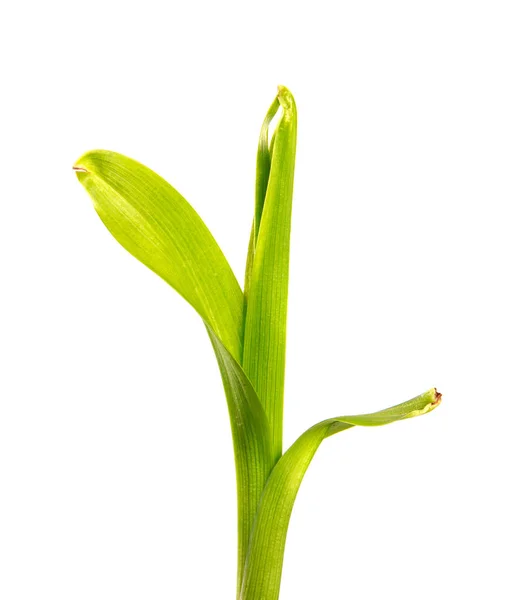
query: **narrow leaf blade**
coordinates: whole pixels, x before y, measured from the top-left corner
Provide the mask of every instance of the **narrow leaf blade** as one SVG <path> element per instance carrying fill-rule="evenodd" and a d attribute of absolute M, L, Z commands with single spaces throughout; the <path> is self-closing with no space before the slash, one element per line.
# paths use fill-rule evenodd
<path fill-rule="evenodd" d="M 356 425 L 367 426 L 378 426 L 421 415 L 431 411 L 440 403 L 441 396 L 434 388 L 409 401 L 379 412 L 365 415 L 332 418 L 318 423 L 301 435 L 282 457 L 272 471 L 264 490 L 252 532 L 241 591 L 239 600 L 278 600 L 287 530 L 295 499 L 301 483 L 309 465 L 322 441 L 327 437 Z"/>
<path fill-rule="evenodd" d="M 211 329 L 207 327 L 220 369 L 227 399 L 232 431 L 235 457 L 238 506 L 238 551 L 237 594 L 240 590 L 249 541 L 250 534 L 261 495 L 272 467 L 272 458 L 268 422 L 260 402 L 252 386 L 242 369 L 220 342 Z"/>
<path fill-rule="evenodd" d="M 246 278 L 246 307 L 243 367 L 253 384 L 268 417 L 271 432 L 274 461 L 278 460 L 282 452 L 282 435 L 286 333 L 291 213 L 297 129 L 297 114 L 294 100 L 288 89 L 280 87 L 278 95 L 278 101 L 283 110 L 275 132 L 272 153 L 268 147 L 268 126 L 278 107 L 273 103 L 264 122 L 259 145 L 257 171 L 256 206 L 253 230 L 254 256 L 247 259 L 250 272 Z"/>
<path fill-rule="evenodd" d="M 279 97 L 276 97 L 269 109 L 262 125 L 258 145 L 256 172 L 255 207 L 255 216 L 254 220 L 255 226 L 255 239 L 257 239 L 258 235 L 264 206 L 271 168 L 271 154 L 269 146 L 268 134 L 270 125 L 278 110 L 280 105 Z"/>

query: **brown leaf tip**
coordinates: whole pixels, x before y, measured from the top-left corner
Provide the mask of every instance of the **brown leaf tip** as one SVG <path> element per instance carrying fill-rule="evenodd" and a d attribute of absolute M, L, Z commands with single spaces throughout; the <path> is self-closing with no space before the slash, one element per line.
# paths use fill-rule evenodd
<path fill-rule="evenodd" d="M 434 388 L 435 394 L 435 398 L 433 402 L 432 403 L 432 407 L 434 407 L 440 404 L 442 399 L 442 394 L 438 392 L 436 388 Z"/>
<path fill-rule="evenodd" d="M 75 172 L 81 172 L 85 173 L 89 172 L 83 167 L 79 165 L 75 165 L 72 167 Z"/>

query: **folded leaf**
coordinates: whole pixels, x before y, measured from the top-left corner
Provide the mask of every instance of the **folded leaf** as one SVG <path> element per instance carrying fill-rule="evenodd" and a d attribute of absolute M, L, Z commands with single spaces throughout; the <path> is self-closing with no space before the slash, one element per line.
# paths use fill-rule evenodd
<path fill-rule="evenodd" d="M 409 401 L 376 413 L 363 415 L 332 418 L 318 423 L 301 435 L 282 457 L 272 471 L 263 493 L 251 536 L 239 600 L 278 600 L 285 544 L 288 526 L 294 502 L 304 475 L 321 442 L 327 437 L 356 425 L 367 426 L 378 426 L 421 415 L 431 411 L 440 403 L 441 396 L 434 388 Z"/>
<path fill-rule="evenodd" d="M 257 234 L 259 230 L 265 197 L 270 173 L 271 157 L 271 152 L 269 148 L 268 135 L 269 127 L 280 106 L 277 96 L 268 111 L 261 128 L 258 145 L 256 171 L 255 202 L 255 212 L 250 237 L 247 255 L 245 277 L 244 293 L 246 302 L 248 298 L 256 245 Z"/>
<path fill-rule="evenodd" d="M 257 239 L 267 190 L 271 166 L 271 154 L 269 146 L 268 134 L 270 125 L 278 110 L 280 105 L 280 98 L 276 97 L 269 109 L 263 123 L 260 134 L 258 145 L 256 172 L 255 209 L 255 215 L 254 219 L 255 225 L 255 239 Z"/>
<path fill-rule="evenodd" d="M 148 168 L 134 160 L 117 153 L 101 150 L 85 153 L 74 166 L 80 181 L 91 196 L 96 210 L 106 226 L 119 243 L 135 257 L 159 275 L 187 300 L 210 326 L 235 359 L 241 363 L 243 331 L 243 293 L 226 259 L 209 230 L 189 203 L 167 182 Z"/>
<path fill-rule="evenodd" d="M 253 384 L 267 415 L 271 431 L 274 460 L 278 460 L 282 452 L 282 433 L 285 355 L 291 215 L 297 127 L 296 107 L 292 95 L 286 88 L 280 87 L 277 100 L 283 111 L 276 128 L 271 152 L 268 146 L 268 130 L 270 122 L 277 110 L 277 102 L 273 103 L 265 119 L 260 137 L 257 165 L 256 209 L 247 265 L 246 284 L 246 308 L 243 364 L 244 370 Z M 249 255 L 254 244 L 254 257 Z"/>
<path fill-rule="evenodd" d="M 272 465 L 269 428 L 265 413 L 251 384 L 240 366 L 243 312 L 243 295 L 228 263 L 212 236 L 196 212 L 176 190 L 148 168 L 133 160 L 116 153 L 104 151 L 93 151 L 83 156 L 75 166 L 78 178 L 90 194 L 97 212 L 114 237 L 134 256 L 158 274 L 181 294 L 203 318 L 217 358 L 226 394 L 231 424 L 235 456 L 238 494 L 239 559 L 238 592 L 251 529 L 260 496 Z"/>
<path fill-rule="evenodd" d="M 228 403 L 233 439 L 235 455 L 238 504 L 238 552 L 237 595 L 240 589 L 251 529 L 262 492 L 272 467 L 272 460 L 268 422 L 266 416 L 253 388 L 241 368 L 207 326 L 218 361 Z"/>

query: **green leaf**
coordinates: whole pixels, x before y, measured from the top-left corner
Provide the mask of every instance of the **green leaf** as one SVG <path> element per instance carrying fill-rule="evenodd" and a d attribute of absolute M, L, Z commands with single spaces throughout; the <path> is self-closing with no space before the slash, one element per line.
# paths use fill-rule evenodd
<path fill-rule="evenodd" d="M 270 125 L 280 106 L 280 102 L 279 97 L 276 97 L 268 111 L 261 128 L 258 144 L 256 171 L 255 209 L 254 224 L 255 222 L 255 234 L 256 240 L 258 235 L 264 206 L 270 173 L 271 165 L 271 154 L 269 146 L 268 134 Z"/>
<path fill-rule="evenodd" d="M 440 403 L 441 396 L 434 388 L 409 401 L 376 413 L 363 415 L 332 418 L 318 423 L 301 435 L 282 457 L 272 471 L 262 496 L 252 533 L 239 600 L 278 600 L 285 544 L 289 521 L 296 496 L 303 478 L 309 465 L 322 441 L 327 437 L 356 425 L 365 426 L 379 426 L 428 413 Z"/>
<path fill-rule="evenodd" d="M 204 321 L 217 358 L 225 390 L 231 424 L 234 448 L 238 496 L 239 562 L 238 591 L 247 550 L 250 532 L 261 493 L 272 466 L 269 428 L 266 416 L 254 389 L 240 366 L 243 325 L 243 295 L 230 267 L 211 234 L 195 211 L 177 191 L 154 172 L 134 160 L 112 152 L 92 151 L 83 156 L 75 166 L 78 178 L 92 198 L 95 208 L 105 225 L 125 249 L 159 275 L 180 293 L 196 310 Z"/>
<path fill-rule="evenodd" d="M 82 156 L 74 167 L 79 180 L 91 196 L 96 211 L 116 240 L 129 252 L 161 277 L 188 301 L 209 325 L 235 359 L 241 363 L 243 331 L 243 293 L 226 259 L 209 230 L 189 203 L 167 182 L 148 168 L 134 160 L 117 153 L 97 149 Z"/>
<path fill-rule="evenodd" d="M 269 127 L 280 106 L 278 97 L 277 96 L 268 111 L 261 128 L 258 144 L 256 171 L 255 208 L 255 213 L 251 230 L 246 263 L 244 292 L 246 304 L 249 296 L 249 290 L 256 247 L 256 239 L 260 224 L 270 172 L 271 160 L 271 152 L 269 148 L 268 135 Z"/>
<path fill-rule="evenodd" d="M 282 452 L 283 408 L 285 356 L 291 214 L 297 128 L 297 119 L 295 103 L 291 94 L 286 88 L 280 87 L 277 99 L 271 106 L 263 124 L 259 142 L 257 164 L 256 208 L 247 264 L 246 285 L 246 307 L 243 366 L 258 395 L 268 418 L 271 432 L 274 461 L 278 460 Z M 271 151 L 268 145 L 268 131 L 270 123 L 277 110 L 277 101 L 283 110 L 275 131 Z M 255 255 L 251 257 L 252 247 Z"/>
<path fill-rule="evenodd" d="M 272 460 L 268 422 L 255 391 L 241 368 L 214 335 L 212 331 L 208 328 L 221 373 L 227 399 L 232 431 L 235 455 L 238 505 L 238 552 L 237 595 L 240 589 L 251 529 L 262 492 L 272 467 Z"/>

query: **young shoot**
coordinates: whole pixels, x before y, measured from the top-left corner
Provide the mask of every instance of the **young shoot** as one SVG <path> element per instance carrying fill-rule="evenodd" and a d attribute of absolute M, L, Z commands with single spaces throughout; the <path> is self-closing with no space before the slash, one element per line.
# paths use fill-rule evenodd
<path fill-rule="evenodd" d="M 255 205 L 243 291 L 219 246 L 200 217 L 180 193 L 153 171 L 132 159 L 111 151 L 97 150 L 83 154 L 74 167 L 78 179 L 90 195 L 98 215 L 115 239 L 129 252 L 167 282 L 194 308 L 203 320 L 218 363 L 230 415 L 235 460 L 238 502 L 238 543 L 237 600 L 278 600 L 287 530 L 293 505 L 303 477 L 321 442 L 327 437 L 356 426 L 378 426 L 428 413 L 440 403 L 441 395 L 433 388 L 409 401 L 372 414 L 334 417 L 316 424 L 306 431 L 283 453 L 283 411 L 290 234 L 297 128 L 297 112 L 293 95 L 284 87 L 279 87 L 262 125 L 257 152 Z M 269 129 L 276 119 L 276 124 L 270 140 Z"/>

